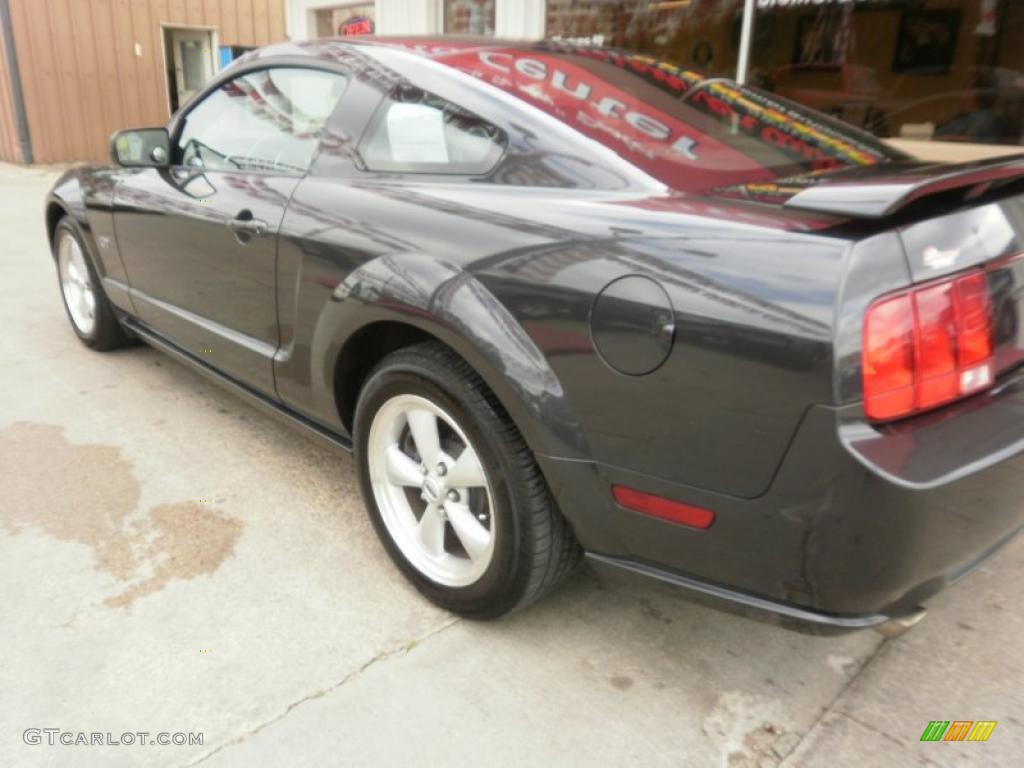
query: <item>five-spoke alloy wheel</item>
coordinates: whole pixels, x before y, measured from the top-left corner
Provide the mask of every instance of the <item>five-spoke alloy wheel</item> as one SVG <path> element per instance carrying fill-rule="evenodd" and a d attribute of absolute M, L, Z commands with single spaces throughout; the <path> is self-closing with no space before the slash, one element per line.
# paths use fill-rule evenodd
<path fill-rule="evenodd" d="M 122 327 L 103 289 L 102 285 L 83 243 L 82 237 L 77 225 L 68 216 L 58 221 L 53 234 L 53 254 L 56 264 L 62 299 L 73 330 L 83 343 L 93 349 L 100 351 L 115 349 L 131 343 L 131 339 Z"/>
<path fill-rule="evenodd" d="M 528 604 L 561 582 L 578 563 L 580 552 L 569 526 L 555 505 L 533 455 L 508 415 L 477 373 L 452 350 L 435 341 L 406 347 L 388 355 L 367 375 L 355 408 L 354 440 L 362 492 L 378 535 L 403 574 L 430 600 L 453 612 L 478 618 L 495 617 Z"/>
<path fill-rule="evenodd" d="M 431 580 L 446 586 L 459 587 L 474 583 L 484 574 L 493 559 L 495 538 L 492 494 L 482 465 L 475 449 L 455 420 L 436 404 L 418 395 L 405 394 L 392 397 L 380 407 L 371 425 L 367 455 L 374 499 L 390 535 L 410 563 Z"/>
<path fill-rule="evenodd" d="M 72 322 L 81 335 L 91 336 L 95 330 L 96 297 L 91 278 L 81 246 L 70 230 L 66 229 L 60 232 L 57 244 L 57 254 L 59 278 L 65 303 Z"/>

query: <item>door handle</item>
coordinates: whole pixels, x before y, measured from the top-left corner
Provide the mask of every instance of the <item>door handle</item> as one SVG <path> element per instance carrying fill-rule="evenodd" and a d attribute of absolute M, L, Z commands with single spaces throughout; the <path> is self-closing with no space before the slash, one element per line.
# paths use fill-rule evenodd
<path fill-rule="evenodd" d="M 236 218 L 231 219 L 226 222 L 228 227 L 234 234 L 240 238 L 244 237 L 247 239 L 252 236 L 261 237 L 267 234 L 269 230 L 269 226 L 266 221 L 259 219 L 253 217 L 251 211 L 245 210 L 238 214 Z"/>

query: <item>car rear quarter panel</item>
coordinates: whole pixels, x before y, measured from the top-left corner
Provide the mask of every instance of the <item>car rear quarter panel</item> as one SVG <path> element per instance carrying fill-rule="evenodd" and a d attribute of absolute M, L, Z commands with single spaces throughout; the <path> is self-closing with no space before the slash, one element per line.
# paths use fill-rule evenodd
<path fill-rule="evenodd" d="M 686 485 L 741 497 L 756 497 L 765 491 L 804 412 L 813 404 L 831 401 L 833 303 L 845 253 L 842 244 L 781 236 L 637 238 L 558 244 L 537 253 L 515 254 L 487 267 L 480 280 L 509 308 L 549 360 L 588 438 L 594 460 Z M 595 297 L 606 285 L 626 275 L 644 275 L 657 281 L 667 292 L 674 313 L 675 331 L 671 351 L 664 363 L 646 376 L 625 375 L 612 368 L 596 351 L 589 321 Z"/>

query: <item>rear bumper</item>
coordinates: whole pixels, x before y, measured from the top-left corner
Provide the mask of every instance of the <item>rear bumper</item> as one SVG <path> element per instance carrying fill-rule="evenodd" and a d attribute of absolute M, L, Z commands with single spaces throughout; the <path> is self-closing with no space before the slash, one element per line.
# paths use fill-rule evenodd
<path fill-rule="evenodd" d="M 837 616 L 735 590 L 725 586 L 687 576 L 642 562 L 587 552 L 587 559 L 599 573 L 615 578 L 628 577 L 637 577 L 681 591 L 694 600 L 780 623 L 789 624 L 798 628 L 808 627 L 839 632 L 878 627 L 893 618 L 882 614 L 869 614 L 853 616 Z"/>
<path fill-rule="evenodd" d="M 805 621 L 843 628 L 870 626 L 913 612 L 920 603 L 971 569 L 1019 531 L 1024 521 L 1024 378 L 1002 384 L 995 392 L 880 432 L 859 421 L 859 408 L 812 407 L 806 414 L 769 490 L 755 500 L 726 496 L 603 465 L 541 457 L 543 469 L 562 508 L 594 563 L 638 573 L 713 597 Z M 693 530 L 623 509 L 612 503 L 609 488 L 614 482 L 714 510 L 716 521 L 708 530 Z"/>

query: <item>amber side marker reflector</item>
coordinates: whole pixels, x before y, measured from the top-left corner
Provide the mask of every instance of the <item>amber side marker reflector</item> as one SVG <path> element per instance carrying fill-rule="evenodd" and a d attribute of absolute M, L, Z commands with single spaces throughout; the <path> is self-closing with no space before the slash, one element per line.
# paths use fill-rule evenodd
<path fill-rule="evenodd" d="M 716 515 L 708 510 L 650 494 L 620 485 L 612 485 L 612 491 L 615 501 L 622 507 L 675 523 L 699 529 L 708 529 L 714 521 Z"/>

